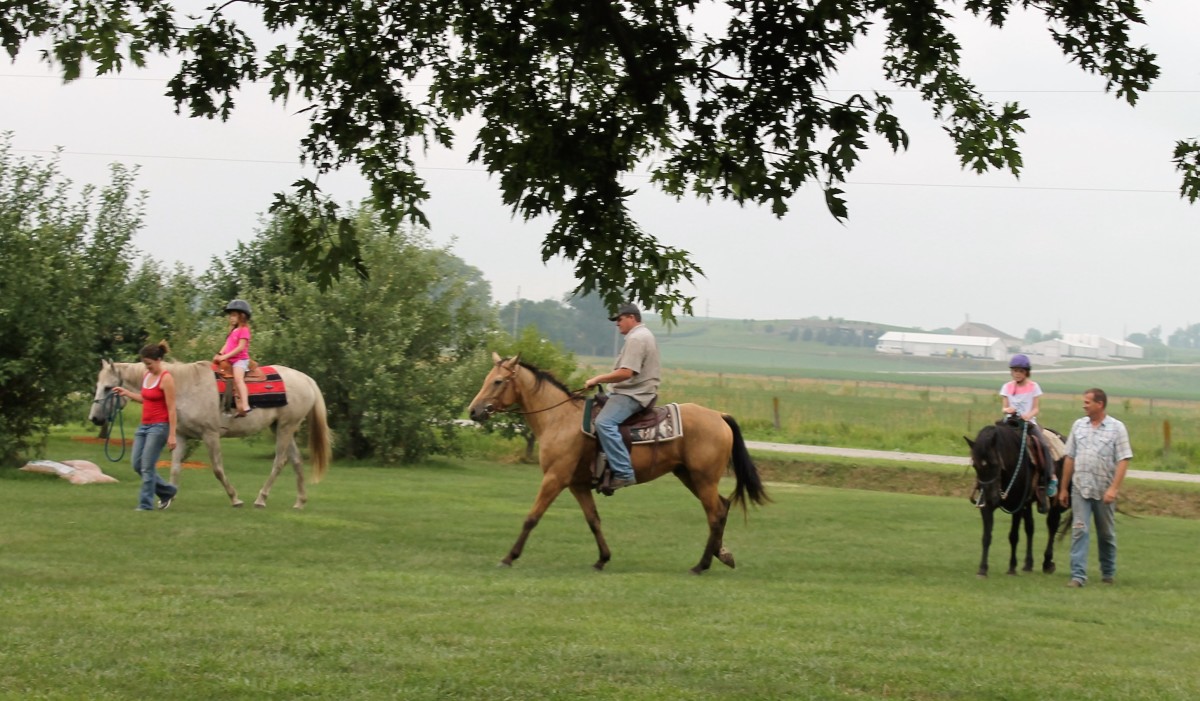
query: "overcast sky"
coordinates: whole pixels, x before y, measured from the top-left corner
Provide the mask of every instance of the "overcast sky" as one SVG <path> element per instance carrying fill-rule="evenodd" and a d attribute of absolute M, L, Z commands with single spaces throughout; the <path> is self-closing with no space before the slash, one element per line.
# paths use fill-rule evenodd
<path fill-rule="evenodd" d="M 995 102 L 1018 101 L 1030 114 L 1021 143 L 1026 165 L 1020 179 L 1007 174 L 978 175 L 961 171 L 950 141 L 915 94 L 897 91 L 882 78 L 878 48 L 865 41 L 830 86 L 833 99 L 855 92 L 890 91 L 912 140 L 909 151 L 894 156 L 879 140 L 846 186 L 852 216 L 840 225 L 827 213 L 818 187 L 797 195 L 786 218 L 727 203 L 678 202 L 652 189 L 647 178 L 631 178 L 634 213 L 644 228 L 668 244 L 689 250 L 706 275 L 694 289 L 698 317 L 773 319 L 829 316 L 930 329 L 956 326 L 968 318 L 1019 336 L 1029 328 L 1121 336 L 1162 325 L 1164 335 L 1200 320 L 1195 304 L 1200 262 L 1200 205 L 1188 205 L 1178 194 L 1180 179 L 1170 160 L 1174 141 L 1200 135 L 1200 1 L 1162 0 L 1145 6 L 1148 23 L 1134 35 L 1158 54 L 1163 75 L 1135 108 L 1103 92 L 1103 81 L 1066 62 L 1035 15 L 1019 16 L 1003 31 L 973 20 L 956 24 L 965 51 L 965 72 Z M 149 192 L 147 224 L 136 241 L 141 252 L 166 263 L 181 262 L 199 271 L 254 233 L 274 194 L 310 172 L 297 164 L 305 118 L 271 102 L 260 85 L 244 90 L 229 123 L 178 117 L 163 92 L 174 67 L 166 60 L 119 77 L 82 79 L 66 85 L 29 50 L 12 63 L 0 61 L 0 131 L 12 131 L 16 156 L 44 158 L 61 146 L 61 169 L 75 183 L 106 183 L 109 162 L 139 165 L 138 185 Z M 423 159 L 420 170 L 433 196 L 425 209 L 433 227 L 431 237 L 483 272 L 497 300 L 559 298 L 574 286 L 571 266 L 559 260 L 543 266 L 539 250 L 548 221 L 516 221 L 501 203 L 495 179 L 465 159 L 474 133 L 464 124 L 455 151 L 436 150 Z M 358 201 L 368 190 L 355 174 L 342 172 L 319 183 L 340 201 Z"/>

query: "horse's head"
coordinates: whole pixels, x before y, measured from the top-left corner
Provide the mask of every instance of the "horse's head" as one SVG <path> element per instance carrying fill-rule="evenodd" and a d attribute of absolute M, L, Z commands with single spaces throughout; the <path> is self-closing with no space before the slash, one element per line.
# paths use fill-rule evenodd
<path fill-rule="evenodd" d="M 123 384 L 123 379 L 115 363 L 105 358 L 102 362 L 100 371 L 98 375 L 94 399 L 88 417 L 91 422 L 96 425 L 103 425 L 106 421 L 113 402 L 117 402 L 116 407 L 123 407 L 127 400 L 112 394 L 112 389 Z"/>
<path fill-rule="evenodd" d="M 1009 489 L 1020 473 L 1027 480 L 1032 478 L 1032 470 L 1016 471 L 1019 465 L 1029 463 L 1022 461 L 1021 453 L 1022 445 L 1022 433 L 1001 422 L 983 427 L 974 441 L 966 439 L 971 449 L 972 461 L 979 485 L 983 491 L 987 503 L 996 505 L 1005 499 L 1004 491 Z"/>
<path fill-rule="evenodd" d="M 997 444 L 998 433 L 996 426 L 985 426 L 974 441 L 963 436 L 970 448 L 972 464 L 986 503 L 996 504 L 1000 502 L 1001 481 L 1000 477 L 1003 469 L 1003 464 Z"/>
<path fill-rule="evenodd" d="M 479 391 L 469 406 L 469 415 L 472 420 L 479 422 L 485 421 L 495 412 L 519 403 L 518 385 L 513 380 L 521 368 L 518 355 L 508 359 L 503 359 L 498 354 L 493 353 L 494 366 L 484 380 Z"/>

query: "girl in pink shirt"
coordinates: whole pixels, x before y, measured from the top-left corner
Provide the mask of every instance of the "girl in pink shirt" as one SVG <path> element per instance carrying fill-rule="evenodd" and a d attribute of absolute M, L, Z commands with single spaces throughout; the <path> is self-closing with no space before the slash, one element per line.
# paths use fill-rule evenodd
<path fill-rule="evenodd" d="M 249 348 L 251 335 L 249 325 L 251 310 L 248 303 L 239 299 L 234 299 L 226 306 L 225 311 L 228 315 L 231 328 L 221 352 L 213 356 L 214 363 L 230 360 L 236 391 L 238 407 L 236 417 L 243 417 L 251 411 L 248 400 L 248 392 L 245 381 L 245 376 L 249 368 Z"/>

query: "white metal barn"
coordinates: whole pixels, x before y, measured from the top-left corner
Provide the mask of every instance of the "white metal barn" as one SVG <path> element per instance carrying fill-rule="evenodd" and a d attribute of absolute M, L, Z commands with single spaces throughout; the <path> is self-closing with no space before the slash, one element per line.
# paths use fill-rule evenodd
<path fill-rule="evenodd" d="M 891 331 L 880 336 L 876 345 L 876 352 L 925 356 L 952 356 L 956 355 L 997 360 L 1007 359 L 1007 349 L 1003 340 L 996 337 L 965 336 L 938 334 L 899 332 Z"/>

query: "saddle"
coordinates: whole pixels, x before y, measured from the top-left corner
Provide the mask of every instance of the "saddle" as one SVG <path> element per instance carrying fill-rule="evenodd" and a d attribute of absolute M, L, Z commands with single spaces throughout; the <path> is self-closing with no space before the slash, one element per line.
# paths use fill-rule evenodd
<path fill-rule="evenodd" d="M 662 407 L 656 406 L 657 396 L 651 400 L 647 406 L 632 415 L 618 426 L 626 450 L 631 450 L 633 445 L 650 443 L 655 445 L 659 443 L 681 437 L 682 427 L 677 404 L 672 403 Z M 613 493 L 608 487 L 612 473 L 602 448 L 597 440 L 592 472 L 592 487 L 607 496 Z M 586 401 L 581 430 L 587 435 L 595 437 L 594 417 L 609 399 L 607 394 L 599 393 Z"/>
<path fill-rule="evenodd" d="M 261 382 L 267 380 L 266 375 L 255 360 L 251 359 L 249 362 L 249 368 L 246 373 L 244 379 L 247 383 L 252 382 Z M 214 363 L 213 369 L 218 379 L 225 380 L 230 380 L 234 379 L 231 362 L 227 360 Z"/>
<path fill-rule="evenodd" d="M 249 370 L 244 377 L 247 386 L 248 400 L 251 408 L 269 408 L 285 406 L 287 402 L 285 382 L 273 366 L 260 366 L 252 359 Z M 221 406 L 223 411 L 230 412 L 236 407 L 235 386 L 231 363 L 227 361 L 212 364 L 217 392 L 221 397 Z"/>

